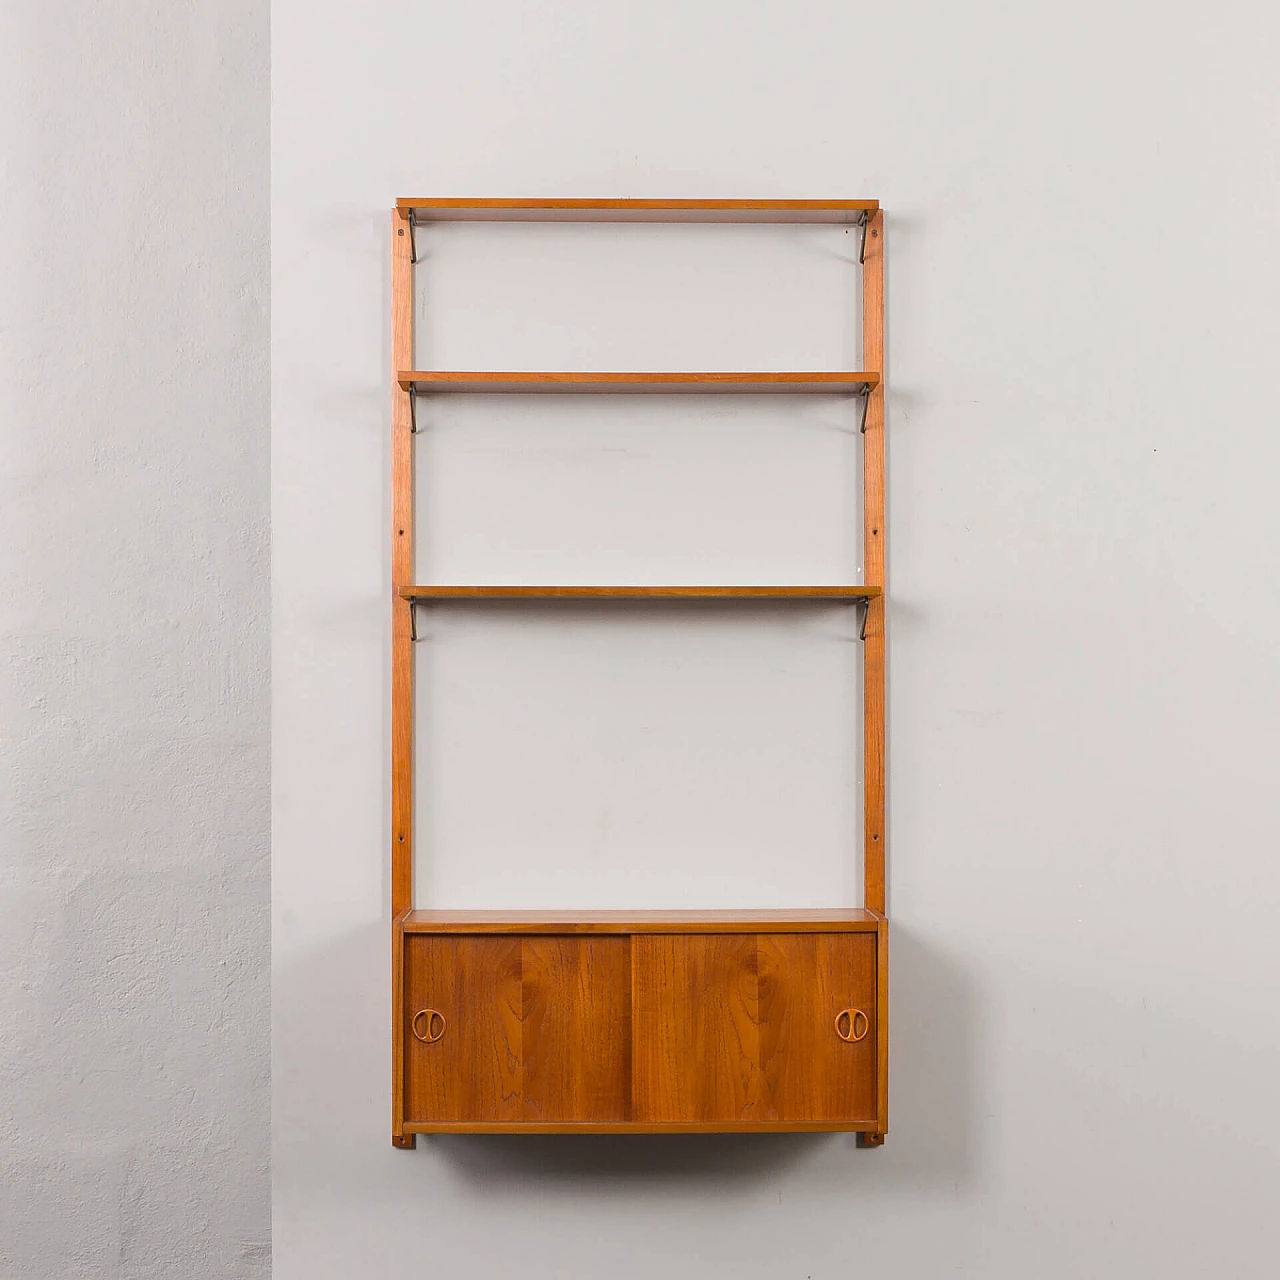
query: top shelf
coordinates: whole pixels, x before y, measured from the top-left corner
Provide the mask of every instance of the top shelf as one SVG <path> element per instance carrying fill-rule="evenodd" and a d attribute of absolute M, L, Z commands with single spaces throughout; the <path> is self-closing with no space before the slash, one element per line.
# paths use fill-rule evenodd
<path fill-rule="evenodd" d="M 417 222 L 657 222 L 680 223 L 780 223 L 856 225 L 880 208 L 876 200 L 726 200 L 468 199 L 400 198 L 396 207 Z"/>
<path fill-rule="evenodd" d="M 860 394 L 874 389 L 880 381 L 876 372 L 652 372 L 504 372 L 400 371 L 396 378 L 401 389 L 418 393 L 641 393 L 743 393 Z"/>

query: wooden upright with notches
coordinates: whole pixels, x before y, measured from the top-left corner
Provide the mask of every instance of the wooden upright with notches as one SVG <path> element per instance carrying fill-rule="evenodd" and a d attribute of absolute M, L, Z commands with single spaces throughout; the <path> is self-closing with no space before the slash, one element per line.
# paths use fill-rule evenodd
<path fill-rule="evenodd" d="M 392 660 L 391 839 L 393 1144 L 412 1148 L 419 1133 L 618 1133 L 852 1131 L 867 1146 L 880 1146 L 888 1127 L 888 931 L 885 866 L 885 477 L 883 213 L 875 201 L 477 200 L 401 199 L 392 216 Z M 769 600 L 852 605 L 862 609 L 864 782 L 863 906 L 809 910 L 578 912 L 429 911 L 413 909 L 413 655 L 415 608 L 477 598 L 624 601 L 703 599 Z M 842 394 L 852 397 L 863 430 L 864 583 L 844 586 L 451 586 L 415 584 L 413 569 L 413 445 L 416 396 L 444 393 Z M 778 223 L 832 223 L 857 231 L 862 251 L 863 372 L 558 373 L 413 370 L 413 266 L 416 227 L 438 221 Z"/>

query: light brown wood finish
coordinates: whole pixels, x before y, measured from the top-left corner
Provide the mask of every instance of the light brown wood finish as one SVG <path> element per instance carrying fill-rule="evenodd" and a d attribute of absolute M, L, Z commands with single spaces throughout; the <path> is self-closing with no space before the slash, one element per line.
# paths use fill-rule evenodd
<path fill-rule="evenodd" d="M 631 1112 L 631 958 L 629 940 L 623 937 L 587 937 L 539 936 L 522 940 L 522 1028 L 523 1114 L 527 1120 L 570 1121 L 628 1120 Z"/>
<path fill-rule="evenodd" d="M 622 1122 L 630 1116 L 630 948 L 627 938 L 415 936 L 407 939 L 405 996 L 400 1023 L 406 1055 L 406 1117 L 414 1123 Z M 444 1034 L 430 1044 L 412 1034 L 415 1015 L 427 1008 L 440 1012 Z"/>
<path fill-rule="evenodd" d="M 640 1123 L 716 1122 L 807 1123 L 839 1121 L 868 1128 L 876 1121 L 876 1051 L 871 1029 L 864 1040 L 847 1044 L 836 1032 L 837 1015 L 852 1005 L 864 1011 L 874 1029 L 876 986 L 876 940 L 868 935 L 806 934 L 641 935 L 633 938 L 633 1116 Z"/>
<path fill-rule="evenodd" d="M 883 596 L 868 605 L 863 651 L 864 675 L 864 906 L 884 916 L 887 909 L 886 878 L 886 603 Z M 864 439 L 864 576 L 884 587 L 886 583 L 885 398 L 883 378 L 869 394 Z M 863 268 L 864 362 L 883 372 L 885 360 L 884 229 L 883 210 L 868 217 Z M 877 1063 L 877 1130 L 862 1137 L 864 1145 L 881 1146 L 888 1128 L 888 927 L 885 921 L 880 928 L 877 997 L 876 1055 Z"/>
<path fill-rule="evenodd" d="M 879 383 L 876 372 L 516 372 L 402 371 L 397 375 L 400 387 L 415 393 L 484 394 L 534 393 L 563 394 L 859 394 Z"/>
<path fill-rule="evenodd" d="M 690 1122 L 541 1122 L 527 1121 L 505 1122 L 405 1122 L 406 1134 L 487 1134 L 502 1135 L 631 1134 L 636 1135 L 738 1133 L 853 1132 L 861 1138 L 867 1135 L 865 1121 Z M 881 1145 L 877 1140 L 865 1145 Z"/>
<path fill-rule="evenodd" d="M 879 1145 L 887 1128 L 887 922 L 885 918 L 884 488 L 884 224 L 875 201 L 426 201 L 401 201 L 392 222 L 392 439 L 393 581 L 392 840 L 394 1144 L 412 1147 L 416 1133 L 644 1133 L 853 1131 L 865 1145 Z M 865 602 L 865 908 L 797 911 L 533 912 L 412 911 L 412 602 L 475 599 L 758 599 Z M 412 584 L 412 394 L 458 392 L 867 393 L 864 486 L 866 586 L 786 587 L 431 587 Z M 518 221 L 822 222 L 852 224 L 866 216 L 863 373 L 523 373 L 409 372 L 414 361 L 410 210 L 415 221 Z M 854 1042 L 852 1019 L 837 1029 L 837 1015 L 855 1007 L 867 1016 L 867 1034 Z M 423 1024 L 424 1040 L 413 1035 L 414 1015 L 437 1009 Z"/>
<path fill-rule="evenodd" d="M 406 1058 L 406 1119 L 518 1121 L 524 1118 L 521 1072 L 521 940 L 513 937 L 406 937 L 406 968 L 404 1002 L 397 1019 Z M 424 1044 L 413 1035 L 413 1018 L 423 1007 L 438 1010 L 446 1021 L 444 1034 L 436 1043 Z"/>
<path fill-rule="evenodd" d="M 888 921 L 882 917 L 877 934 L 877 1000 L 878 1022 L 876 1040 L 877 1064 L 877 1131 L 868 1145 L 880 1145 L 888 1131 L 888 1085 L 889 933 Z"/>
<path fill-rule="evenodd" d="M 477 199 L 401 198 L 396 207 L 420 222 L 445 221 L 607 222 L 817 223 L 853 225 L 878 208 L 877 201 L 855 200 L 704 200 L 600 199 Z"/>
<path fill-rule="evenodd" d="M 414 585 L 401 588 L 399 594 L 406 600 L 446 602 L 464 600 L 566 599 L 583 600 L 631 599 L 640 600 L 670 599 L 685 600 L 827 600 L 839 603 L 872 599 L 879 595 L 879 587 L 858 585 L 836 586 L 523 586 L 497 585 L 492 586 L 452 585 L 448 586 Z"/>
<path fill-rule="evenodd" d="M 393 1038 L 392 1053 L 393 1083 L 392 1087 L 393 1113 L 392 1137 L 393 1145 L 403 1148 L 413 1148 L 414 1138 L 404 1132 L 405 1081 L 404 1074 L 404 1044 L 400 1028 L 400 1013 L 404 1006 L 403 986 L 404 974 L 404 933 L 402 920 L 396 918 L 393 922 L 392 1017 Z"/>
<path fill-rule="evenodd" d="M 762 1101 L 763 1087 L 759 1062 L 755 934 L 646 935 L 633 938 L 633 1116 L 640 1122 L 684 1121 L 705 1123 L 730 1120 L 767 1120 Z"/>
<path fill-rule="evenodd" d="M 882 597 L 869 606 L 864 646 L 864 906 L 883 914 L 885 907 L 885 611 Z M 885 588 L 885 476 L 884 389 L 881 381 L 869 395 L 864 438 L 864 577 Z M 868 221 L 863 273 L 864 333 L 864 360 L 881 369 L 884 362 L 883 213 L 878 211 Z"/>
<path fill-rule="evenodd" d="M 398 592 L 413 582 L 413 459 L 410 396 L 397 382 L 393 389 L 391 459 L 393 630 L 392 675 L 392 807 L 392 917 L 402 914 L 412 906 L 412 711 L 413 663 L 410 609 Z M 407 219 L 399 212 L 392 218 L 392 369 L 413 361 L 413 273 Z"/>
<path fill-rule="evenodd" d="M 393 383 L 391 419 L 392 605 L 391 704 L 391 810 L 390 903 L 393 922 L 412 907 L 412 694 L 413 688 L 412 605 L 396 593 L 396 588 L 413 582 L 413 517 L 411 408 L 410 394 Z M 408 218 L 396 210 L 391 221 L 392 371 L 413 363 L 413 273 Z M 393 1114 L 393 1144 L 412 1148 L 415 1139 L 403 1129 L 404 1070 L 399 997 L 403 962 L 398 941 L 393 941 L 393 1085 L 397 1101 Z M 393 939 L 399 939 L 400 930 L 393 923 Z"/>
<path fill-rule="evenodd" d="M 808 933 L 804 934 L 761 934 L 757 939 L 759 1056 L 769 1119 L 805 1121 L 834 1120 L 870 1120 L 876 1117 L 876 947 L 874 937 Z M 848 1043 L 836 1033 L 837 1015 L 852 1007 L 864 1012 L 869 1023 L 865 1038 Z"/>
<path fill-rule="evenodd" d="M 877 932 L 882 917 L 860 908 L 823 909 L 588 911 L 509 911 L 413 910 L 404 917 L 403 928 L 408 933 L 463 934 L 592 934 L 702 933 Z"/>

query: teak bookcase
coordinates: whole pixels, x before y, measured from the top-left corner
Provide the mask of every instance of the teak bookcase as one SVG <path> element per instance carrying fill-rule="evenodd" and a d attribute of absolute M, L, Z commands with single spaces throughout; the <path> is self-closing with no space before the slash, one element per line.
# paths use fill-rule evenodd
<path fill-rule="evenodd" d="M 477 200 L 401 199 L 392 217 L 392 717 L 391 904 L 393 947 L 393 1144 L 409 1148 L 426 1133 L 621 1133 L 839 1130 L 857 1132 L 863 1145 L 879 1146 L 887 1130 L 887 922 L 885 882 L 885 582 L 883 214 L 876 201 Z M 864 674 L 864 907 L 813 910 L 528 912 L 436 911 L 413 908 L 413 647 L 417 606 L 478 598 L 542 599 L 551 597 L 596 600 L 717 599 L 841 602 L 861 608 Z M 432 586 L 415 584 L 413 557 L 413 458 L 417 396 L 439 393 L 699 393 L 848 394 L 864 436 L 864 586 Z M 864 372 L 793 373 L 414 372 L 413 283 L 416 226 L 437 221 L 759 223 L 841 223 L 858 233 L 862 265 Z"/>

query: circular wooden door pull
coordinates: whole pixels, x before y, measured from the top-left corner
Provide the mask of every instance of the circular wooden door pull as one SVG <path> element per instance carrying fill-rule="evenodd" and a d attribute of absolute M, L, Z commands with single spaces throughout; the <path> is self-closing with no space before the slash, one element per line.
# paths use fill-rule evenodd
<path fill-rule="evenodd" d="M 849 1008 L 841 1011 L 836 1017 L 835 1022 L 836 1034 L 843 1040 L 850 1043 L 858 1042 L 865 1038 L 868 1033 L 870 1024 L 868 1016 L 861 1009 Z M 842 1031 L 842 1022 L 845 1023 Z"/>
<path fill-rule="evenodd" d="M 434 1043 L 441 1039 L 446 1029 L 446 1021 L 443 1014 L 436 1010 L 427 1008 L 420 1010 L 414 1015 L 411 1025 L 413 1033 L 418 1040 L 426 1044 Z M 419 1030 L 419 1021 L 424 1020 L 423 1030 Z"/>

